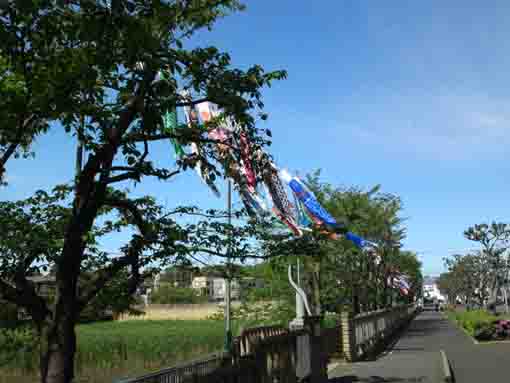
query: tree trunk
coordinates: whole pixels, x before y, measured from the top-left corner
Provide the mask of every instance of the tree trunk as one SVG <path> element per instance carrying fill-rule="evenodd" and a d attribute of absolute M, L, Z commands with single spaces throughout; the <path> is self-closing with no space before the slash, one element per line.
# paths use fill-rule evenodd
<path fill-rule="evenodd" d="M 66 234 L 66 239 L 62 253 L 57 261 L 56 281 L 57 283 L 55 301 L 52 315 L 43 326 L 41 330 L 41 383 L 72 383 L 74 376 L 74 359 L 76 348 L 76 342 L 75 325 L 81 309 L 78 301 L 77 286 L 80 273 L 80 265 L 85 246 L 83 239 L 83 234 L 89 231 L 93 221 L 93 215 L 87 215 L 84 220 L 86 225 L 81 225 L 79 219 L 74 218 Z"/>
<path fill-rule="evenodd" d="M 41 383 L 69 383 L 73 381 L 74 375 L 74 359 L 76 348 L 76 344 L 75 323 L 69 315 L 45 327 L 41 333 Z"/>

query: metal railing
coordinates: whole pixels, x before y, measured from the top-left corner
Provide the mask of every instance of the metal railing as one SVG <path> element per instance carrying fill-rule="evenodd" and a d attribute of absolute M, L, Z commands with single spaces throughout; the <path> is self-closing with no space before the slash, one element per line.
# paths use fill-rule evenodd
<path fill-rule="evenodd" d="M 119 379 L 114 383 L 190 383 L 213 382 L 243 383 L 258 382 L 291 382 L 284 376 L 289 376 L 289 371 L 295 371 L 296 345 L 296 334 L 291 334 L 288 329 L 277 326 L 265 326 L 242 330 L 241 335 L 235 338 L 232 357 L 221 353 L 212 355 L 134 378 Z"/>
<path fill-rule="evenodd" d="M 207 357 L 191 361 L 186 363 L 163 369 L 158 371 L 134 378 L 121 379 L 116 381 L 115 383 L 184 383 L 193 382 L 197 380 L 201 377 L 207 376 L 224 365 L 227 360 L 224 354 L 212 354 Z"/>

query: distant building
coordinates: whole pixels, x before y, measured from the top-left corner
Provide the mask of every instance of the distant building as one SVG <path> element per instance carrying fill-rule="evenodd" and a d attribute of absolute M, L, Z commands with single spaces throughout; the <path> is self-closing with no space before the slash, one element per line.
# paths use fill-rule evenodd
<path fill-rule="evenodd" d="M 192 287 L 192 282 L 194 277 L 197 273 L 196 269 L 188 266 L 174 266 L 170 269 L 168 269 L 164 272 L 157 275 L 159 275 L 158 283 L 162 282 L 169 283 L 174 287 L 187 288 Z M 155 287 L 157 290 L 157 285 L 155 280 Z"/>
<path fill-rule="evenodd" d="M 225 279 L 217 276 L 201 276 L 193 278 L 192 288 L 198 290 L 201 296 L 206 296 L 213 301 L 220 301 L 224 300 L 226 291 L 225 286 Z M 264 286 L 264 280 L 253 278 L 243 278 L 241 279 L 233 279 L 231 282 L 231 299 L 238 300 L 242 298 L 244 293 L 245 293 L 252 288 L 260 288 Z"/>
<path fill-rule="evenodd" d="M 425 299 L 432 300 L 442 301 L 442 302 L 446 301 L 446 297 L 442 295 L 438 287 L 437 282 L 437 278 L 429 276 L 425 276 L 424 278 L 423 285 L 423 296 Z"/>
<path fill-rule="evenodd" d="M 191 287 L 199 292 L 199 295 L 203 296 L 212 297 L 214 294 L 213 283 L 214 277 L 208 276 L 199 276 L 193 278 Z"/>
<path fill-rule="evenodd" d="M 216 301 L 222 301 L 225 299 L 226 289 L 226 280 L 222 278 L 213 278 L 213 294 L 212 298 Z M 239 283 L 236 279 L 231 281 L 231 300 L 239 300 L 241 291 Z"/>
<path fill-rule="evenodd" d="M 56 287 L 56 279 L 54 275 L 39 275 L 37 276 L 27 277 L 27 280 L 33 283 L 36 291 L 38 295 L 45 297 L 49 297 L 54 295 Z"/>

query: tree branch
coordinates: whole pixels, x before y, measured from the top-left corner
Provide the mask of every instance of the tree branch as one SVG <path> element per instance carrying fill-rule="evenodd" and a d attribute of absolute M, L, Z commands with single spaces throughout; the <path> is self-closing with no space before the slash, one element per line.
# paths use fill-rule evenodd
<path fill-rule="evenodd" d="M 17 148 L 21 144 L 21 140 L 23 133 L 27 128 L 30 125 L 35 121 L 36 115 L 32 114 L 29 118 L 25 119 L 22 125 L 18 130 L 16 135 L 12 143 L 8 147 L 6 151 L 5 151 L 0 159 L 0 180 L 5 172 L 5 165 L 9 159 L 13 154 Z"/>
<path fill-rule="evenodd" d="M 19 285 L 15 287 L 1 279 L 0 280 L 0 298 L 15 304 L 16 305 L 24 308 L 29 312 L 36 323 L 40 323 L 49 313 L 47 305 L 43 298 L 37 295 L 33 286 L 28 284 L 28 281 L 21 289 Z"/>
<path fill-rule="evenodd" d="M 189 106 L 193 106 L 198 104 L 204 102 L 210 101 L 210 99 L 205 97 L 206 98 L 203 98 L 191 101 L 182 102 L 178 102 L 174 105 L 177 107 Z"/>
<path fill-rule="evenodd" d="M 116 274 L 126 267 L 130 264 L 130 259 L 129 255 L 122 256 L 124 257 L 114 259 L 111 264 L 102 270 L 96 273 L 98 276 L 90 284 L 91 288 L 83 294 L 79 301 L 80 310 L 84 308 L 86 304 L 96 296 Z"/>
<path fill-rule="evenodd" d="M 140 181 L 140 175 L 149 176 L 153 176 L 161 178 L 159 179 L 167 180 L 176 175 L 180 173 L 180 170 L 176 170 L 167 174 L 159 174 L 156 172 L 149 172 L 134 168 L 130 168 L 126 167 L 130 170 L 126 172 L 126 173 L 111 177 L 107 178 L 103 181 L 107 184 L 110 184 L 131 179 L 138 181 Z M 122 167 L 117 167 L 120 168 Z"/>
<path fill-rule="evenodd" d="M 112 198 L 105 198 L 104 205 L 110 206 L 119 209 L 122 213 L 129 212 L 131 215 L 136 225 L 139 229 L 141 233 L 144 237 L 148 237 L 152 234 L 148 223 L 144 220 L 142 215 L 140 211 L 136 205 L 132 201 L 120 199 Z"/>

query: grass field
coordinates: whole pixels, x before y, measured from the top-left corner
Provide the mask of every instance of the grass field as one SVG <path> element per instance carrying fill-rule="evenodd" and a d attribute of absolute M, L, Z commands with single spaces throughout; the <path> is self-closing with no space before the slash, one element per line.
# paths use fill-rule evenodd
<path fill-rule="evenodd" d="M 221 350 L 223 344 L 224 326 L 222 321 L 201 320 L 135 320 L 127 321 L 102 322 L 77 326 L 78 349 L 76 360 L 76 382 L 87 383 L 110 383 L 119 377 L 135 376 L 189 359 Z M 26 350 L 17 350 L 16 357 L 0 370 L 0 383 L 25 383 L 37 381 L 38 356 L 36 351 Z M 0 362 L 2 353 L 6 351 L 0 347 Z M 234 325 L 234 335 L 236 330 Z"/>

